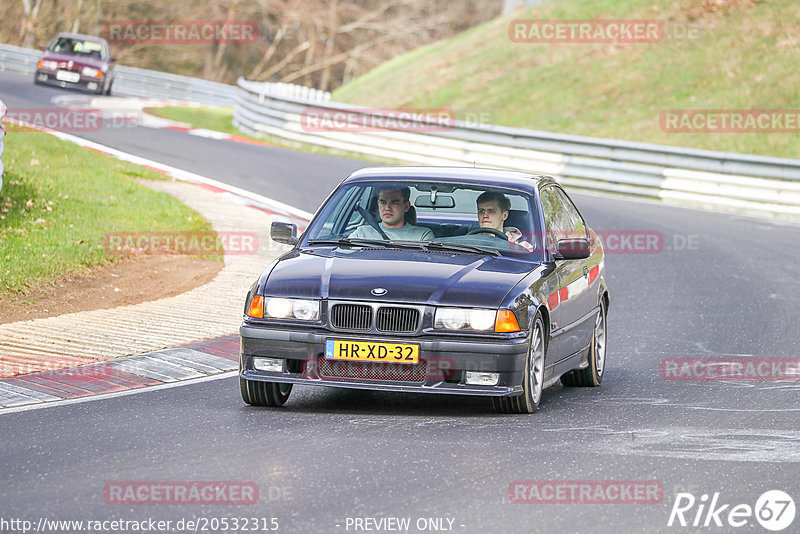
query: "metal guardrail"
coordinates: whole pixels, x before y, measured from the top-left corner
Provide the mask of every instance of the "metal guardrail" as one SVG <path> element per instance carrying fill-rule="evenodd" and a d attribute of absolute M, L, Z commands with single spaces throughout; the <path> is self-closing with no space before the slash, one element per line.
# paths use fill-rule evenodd
<path fill-rule="evenodd" d="M 118 65 L 115 69 L 113 93 L 124 95 L 187 101 L 215 105 L 230 105 L 236 95 L 236 86 L 213 82 L 190 77 L 156 71 Z M 12 71 L 33 76 L 36 69 L 36 63 L 43 53 L 36 50 L 0 44 L 0 70 Z"/>
<path fill-rule="evenodd" d="M 115 71 L 114 91 L 118 93 L 149 98 L 162 98 L 174 100 L 181 100 L 213 105 L 229 106 L 236 97 L 236 86 L 184 76 L 125 66 L 118 66 Z"/>
<path fill-rule="evenodd" d="M 362 115 L 381 116 L 381 112 L 330 101 L 330 93 L 300 86 L 237 80 L 237 87 L 178 75 L 122 66 L 116 68 L 115 92 L 138 96 L 190 101 L 225 106 L 235 100 L 234 125 L 248 133 L 413 163 L 435 165 L 478 165 L 549 174 L 571 186 L 605 192 L 629 194 L 718 209 L 800 219 L 800 160 L 764 157 L 552 133 L 499 126 L 455 121 L 450 128 L 440 129 L 434 134 L 387 128 L 377 131 L 314 131 L 302 125 L 302 114 L 309 108 L 346 111 L 358 123 Z M 0 44 L 0 69 L 33 74 L 40 51 Z"/>
<path fill-rule="evenodd" d="M 38 59 L 42 53 L 36 50 L 2 44 L 0 47 L 0 70 L 5 70 L 27 74 L 33 74 L 36 69 L 36 64 Z"/>
<path fill-rule="evenodd" d="M 239 78 L 233 124 L 247 133 L 418 164 L 441 165 L 474 165 L 511 169 L 552 175 L 567 185 L 596 191 L 636 195 L 705 208 L 795 219 L 800 219 L 800 160 L 711 151 L 552 133 L 499 126 L 455 121 L 447 128 L 438 128 L 434 134 L 386 128 L 375 131 L 360 131 L 356 128 L 343 128 L 339 131 L 315 131 L 308 127 L 303 115 L 317 110 L 344 111 L 342 117 L 351 117 L 353 125 L 363 124 L 363 115 L 382 116 L 380 111 L 334 102 L 314 94 L 282 94 L 262 84 Z"/>

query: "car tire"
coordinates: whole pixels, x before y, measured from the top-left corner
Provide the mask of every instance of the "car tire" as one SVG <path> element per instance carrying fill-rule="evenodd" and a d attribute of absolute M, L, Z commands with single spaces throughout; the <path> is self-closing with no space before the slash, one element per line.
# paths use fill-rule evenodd
<path fill-rule="evenodd" d="M 248 380 L 239 377 L 240 390 L 243 401 L 247 404 L 253 406 L 280 407 L 289 399 L 293 384 L 267 382 Z"/>
<path fill-rule="evenodd" d="M 113 79 L 112 82 L 110 82 L 106 90 L 105 91 L 105 95 L 107 96 L 111 96 L 112 93 Z"/>
<path fill-rule="evenodd" d="M 511 397 L 493 397 L 493 406 L 497 412 L 508 414 L 529 414 L 537 411 L 541 403 L 543 388 L 544 370 L 546 349 L 544 324 L 540 313 L 538 311 L 532 324 L 525 369 L 525 374 L 523 380 L 523 394 Z"/>
<path fill-rule="evenodd" d="M 600 310 L 596 318 L 595 326 L 590 346 L 589 361 L 588 367 L 584 369 L 575 369 L 565 374 L 561 377 L 561 381 L 564 386 L 571 387 L 596 387 L 601 385 L 606 362 L 606 357 L 607 349 L 606 345 L 607 337 L 607 314 L 605 301 L 601 298 L 600 306 Z"/>

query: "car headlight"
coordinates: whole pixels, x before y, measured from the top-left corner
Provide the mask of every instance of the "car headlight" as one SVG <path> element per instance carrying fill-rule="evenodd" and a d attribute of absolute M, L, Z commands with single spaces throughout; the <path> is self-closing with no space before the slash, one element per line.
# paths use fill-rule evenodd
<path fill-rule="evenodd" d="M 451 330 L 458 330 L 466 328 L 479 331 L 490 331 L 494 330 L 497 311 L 488 309 L 443 308 L 436 309 L 435 324 L 435 328 Z"/>
<path fill-rule="evenodd" d="M 283 319 L 295 319 L 307 321 L 314 321 L 319 319 L 320 313 L 319 301 L 303 299 L 294 299 L 274 297 L 267 297 L 265 300 L 265 312 L 266 317 Z"/>
<path fill-rule="evenodd" d="M 82 69 L 82 75 L 86 77 L 99 77 L 102 75 L 100 70 L 91 67 L 85 66 Z"/>
<path fill-rule="evenodd" d="M 43 70 L 47 70 L 52 71 L 56 70 L 58 68 L 58 64 L 56 61 L 50 60 L 41 60 L 39 63 L 39 68 Z"/>

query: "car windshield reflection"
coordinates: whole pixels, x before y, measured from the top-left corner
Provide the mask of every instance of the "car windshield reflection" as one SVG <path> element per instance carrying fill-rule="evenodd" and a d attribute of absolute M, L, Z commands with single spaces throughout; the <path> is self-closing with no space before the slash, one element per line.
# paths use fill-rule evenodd
<path fill-rule="evenodd" d="M 488 187 L 475 184 L 442 183 L 421 181 L 375 181 L 354 183 L 343 186 L 331 197 L 306 233 L 303 246 L 374 247 L 445 251 L 460 253 L 525 256 L 540 252 L 542 248 L 538 238 L 541 234 L 530 194 L 523 191 Z"/>

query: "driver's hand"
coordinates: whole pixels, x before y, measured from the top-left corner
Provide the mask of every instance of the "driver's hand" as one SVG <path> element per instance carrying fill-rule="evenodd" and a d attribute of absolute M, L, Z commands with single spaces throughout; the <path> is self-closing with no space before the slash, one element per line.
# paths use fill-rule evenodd
<path fill-rule="evenodd" d="M 509 243 L 510 242 L 516 244 L 525 248 L 529 251 L 533 251 L 535 247 L 530 243 L 522 239 L 523 235 L 518 229 L 513 229 L 507 233 Z"/>

